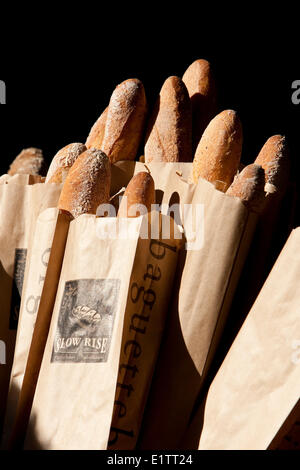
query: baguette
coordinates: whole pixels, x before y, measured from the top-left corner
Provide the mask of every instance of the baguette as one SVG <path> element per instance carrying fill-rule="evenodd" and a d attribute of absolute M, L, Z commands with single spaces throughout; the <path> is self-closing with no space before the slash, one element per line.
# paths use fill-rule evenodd
<path fill-rule="evenodd" d="M 267 194 L 276 194 L 279 196 L 283 195 L 286 189 L 288 184 L 290 164 L 287 146 L 285 136 L 279 135 L 274 135 L 267 140 L 258 155 L 254 163 L 263 167 L 265 171 L 265 190 Z"/>
<path fill-rule="evenodd" d="M 30 148 L 23 149 L 20 153 L 14 160 L 11 164 L 7 173 L 11 176 L 18 174 L 43 175 L 45 171 L 45 163 L 42 150 L 37 148 L 30 147 Z"/>
<path fill-rule="evenodd" d="M 151 175 L 147 172 L 139 172 L 131 179 L 126 189 L 120 205 L 117 217 L 136 217 L 144 214 L 151 211 L 151 205 L 155 203 L 155 192 L 154 181 Z"/>
<path fill-rule="evenodd" d="M 87 148 L 95 148 L 101 150 L 103 140 L 105 131 L 105 127 L 107 118 L 108 111 L 108 107 L 107 107 L 100 116 L 94 124 L 91 129 L 85 144 Z"/>
<path fill-rule="evenodd" d="M 261 213 L 264 206 L 265 200 L 266 195 L 264 190 L 265 182 L 265 173 L 263 168 L 259 165 L 251 164 L 246 166 L 242 171 L 235 176 L 234 180 L 229 188 L 226 193 L 229 195 L 239 197 L 245 206 L 251 211 L 257 213 Z"/>
<path fill-rule="evenodd" d="M 143 85 L 141 81 L 137 79 L 128 79 L 117 86 L 112 95 L 109 103 L 104 134 L 102 142 L 102 146 L 101 150 L 106 154 L 112 163 L 122 160 L 134 160 L 137 154 L 138 149 L 143 136 L 144 129 L 147 110 L 147 105 L 145 93 Z"/>
<path fill-rule="evenodd" d="M 75 218 L 83 214 L 95 214 L 99 205 L 108 203 L 110 195 L 111 169 L 109 160 L 105 153 L 97 149 L 88 149 L 79 156 L 69 171 L 62 189 L 58 204 L 58 208 L 63 211 L 69 213 Z"/>
<path fill-rule="evenodd" d="M 187 69 L 183 75 L 182 79 L 186 86 L 191 100 L 192 110 L 192 122 L 193 152 L 195 150 L 205 129 L 211 120 L 217 113 L 217 107 L 216 86 L 210 64 L 207 60 L 201 59 L 197 59 Z"/>
<path fill-rule="evenodd" d="M 86 150 L 86 146 L 80 143 L 72 143 L 59 150 L 53 158 L 47 173 L 45 183 L 63 183 L 71 167 L 80 154 Z"/>
<path fill-rule="evenodd" d="M 164 82 L 150 118 L 147 130 L 144 153 L 146 163 L 155 162 L 192 162 L 192 113 L 191 102 L 185 84 L 179 77 L 171 76 Z"/>
<path fill-rule="evenodd" d="M 239 168 L 242 146 L 243 135 L 241 122 L 236 112 L 232 110 L 224 110 L 212 119 L 205 130 L 197 147 L 193 162 L 193 182 L 197 183 L 199 177 L 203 178 L 215 184 L 216 188 L 224 192 L 226 192 L 233 180 Z"/>

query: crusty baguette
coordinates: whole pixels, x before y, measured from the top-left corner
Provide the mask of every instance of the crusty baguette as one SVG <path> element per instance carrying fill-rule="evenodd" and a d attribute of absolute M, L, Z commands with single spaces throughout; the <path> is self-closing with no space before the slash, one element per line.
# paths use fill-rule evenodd
<path fill-rule="evenodd" d="M 108 111 L 108 107 L 107 107 L 100 116 L 97 120 L 92 127 L 88 136 L 85 144 L 87 148 L 92 148 L 101 149 L 105 131 L 105 127 L 107 118 Z"/>
<path fill-rule="evenodd" d="M 179 77 L 171 76 L 164 82 L 150 118 L 147 129 L 144 153 L 146 163 L 155 162 L 192 162 L 192 115 L 191 102 L 185 85 Z"/>
<path fill-rule="evenodd" d="M 217 101 L 215 80 L 213 76 L 210 63 L 206 60 L 202 59 L 197 59 L 187 69 L 183 75 L 182 79 L 186 86 L 191 100 L 192 109 L 193 147 L 194 152 L 205 129 L 211 120 L 217 113 Z"/>
<path fill-rule="evenodd" d="M 22 174 L 39 175 L 43 176 L 43 172 L 45 172 L 45 163 L 42 150 L 40 149 L 31 147 L 29 148 L 23 149 L 20 153 L 14 160 L 11 164 L 9 169 L 8 174 L 12 176 L 16 174 Z"/>
<path fill-rule="evenodd" d="M 117 86 L 111 96 L 108 108 L 104 135 L 101 148 L 106 154 L 112 163 L 122 160 L 134 160 L 137 154 L 138 149 L 143 136 L 147 111 L 147 102 L 144 87 L 141 81 L 137 79 L 128 79 Z"/>
<path fill-rule="evenodd" d="M 69 171 L 62 189 L 58 205 L 58 209 L 71 213 L 74 218 L 82 214 L 96 214 L 97 209 L 100 204 L 104 204 L 109 203 L 111 174 L 111 168 L 109 160 L 105 153 L 97 149 L 88 149 L 79 156 Z"/>
<path fill-rule="evenodd" d="M 73 143 L 66 146 L 59 150 L 53 158 L 47 173 L 45 183 L 63 183 L 71 167 L 80 154 L 86 150 L 86 145 L 79 143 Z"/>
<path fill-rule="evenodd" d="M 118 213 L 118 217 L 136 217 L 143 214 L 151 211 L 151 205 L 155 203 L 155 192 L 154 181 L 151 175 L 147 172 L 140 172 L 133 176 L 128 185 L 124 193 L 119 209 Z"/>
<path fill-rule="evenodd" d="M 197 147 L 193 162 L 193 181 L 197 184 L 199 177 L 203 178 L 213 183 L 221 191 L 226 192 L 238 170 L 240 162 L 243 138 L 242 127 L 240 120 L 236 112 L 232 110 L 224 110 L 212 119 L 205 130 Z"/>
<path fill-rule="evenodd" d="M 265 171 L 265 191 L 269 194 L 283 195 L 286 189 L 288 183 L 290 164 L 287 146 L 285 136 L 279 135 L 274 135 L 267 140 L 258 155 L 254 163 L 262 166 Z"/>
<path fill-rule="evenodd" d="M 264 189 L 265 183 L 265 173 L 263 168 L 259 165 L 253 164 L 249 164 L 239 173 L 235 177 L 232 183 L 226 193 L 229 195 L 239 197 L 243 203 L 249 210 L 253 212 L 258 213 L 262 212 L 263 207 L 265 202 L 266 196 Z"/>

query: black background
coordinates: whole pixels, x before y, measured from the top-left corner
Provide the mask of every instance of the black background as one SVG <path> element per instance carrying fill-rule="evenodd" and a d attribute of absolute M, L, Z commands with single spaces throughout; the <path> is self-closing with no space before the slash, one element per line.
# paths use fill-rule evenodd
<path fill-rule="evenodd" d="M 239 11 L 239 19 L 231 16 L 231 11 L 222 12 L 216 4 L 213 13 L 205 13 L 200 6 L 191 8 L 188 4 L 163 16 L 162 11 L 146 5 L 143 14 L 132 5 L 111 5 L 112 12 L 99 14 L 94 10 L 85 13 L 75 9 L 76 19 L 56 15 L 53 23 L 52 11 L 43 11 L 43 21 L 36 21 L 33 25 L 22 22 L 22 11 L 19 16 L 22 26 L 17 23 L 7 36 L 1 32 L 2 44 L 0 78 L 6 82 L 8 104 L 0 106 L 0 133 L 1 139 L 0 174 L 5 173 L 12 161 L 22 149 L 31 146 L 41 148 L 48 163 L 59 149 L 72 142 L 84 142 L 92 125 L 105 108 L 116 85 L 128 78 L 139 78 L 144 84 L 150 109 L 165 79 L 171 75 L 182 76 L 188 66 L 197 58 L 204 58 L 210 61 L 217 81 L 219 110 L 230 108 L 238 111 L 243 125 L 244 139 L 242 163 L 251 163 L 268 137 L 275 134 L 285 134 L 290 148 L 292 161 L 292 177 L 298 185 L 300 142 L 299 136 L 300 120 L 300 106 L 292 103 L 292 82 L 300 78 L 300 62 L 297 45 L 298 20 L 296 10 L 285 13 L 280 7 L 264 19 L 260 12 L 245 8 Z M 133 16 L 133 12 L 138 13 L 137 20 Z"/>

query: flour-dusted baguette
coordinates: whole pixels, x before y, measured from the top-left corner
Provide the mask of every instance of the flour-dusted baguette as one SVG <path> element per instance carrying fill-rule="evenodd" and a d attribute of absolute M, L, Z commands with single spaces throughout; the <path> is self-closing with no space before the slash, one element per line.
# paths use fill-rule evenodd
<path fill-rule="evenodd" d="M 100 116 L 97 120 L 92 127 L 88 136 L 85 144 L 87 148 L 92 148 L 101 149 L 105 131 L 105 127 L 107 118 L 108 111 L 108 107 L 107 107 Z"/>
<path fill-rule="evenodd" d="M 75 218 L 82 214 L 96 214 L 97 209 L 100 204 L 106 204 L 109 202 L 111 175 L 111 168 L 109 160 L 105 153 L 97 149 L 88 149 L 79 156 L 71 168 L 64 183 L 58 204 L 59 209 L 69 212 Z"/>
<path fill-rule="evenodd" d="M 86 150 L 86 145 L 79 143 L 72 143 L 60 149 L 57 153 L 53 158 L 48 171 L 46 178 L 45 183 L 63 183 L 71 167 L 74 163 L 80 154 Z"/>
<path fill-rule="evenodd" d="M 137 79 L 129 79 L 124 81 L 116 87 L 110 99 L 107 114 L 104 134 L 101 146 L 101 150 L 106 153 L 111 162 L 114 163 L 120 160 L 134 160 L 143 136 L 147 111 L 147 102 L 144 87 L 141 81 Z"/>
<path fill-rule="evenodd" d="M 248 209 L 253 212 L 260 213 L 263 209 L 266 197 L 264 189 L 265 183 L 265 173 L 263 168 L 259 165 L 254 164 L 250 164 L 245 167 L 242 171 L 235 176 L 234 180 L 230 186 L 226 193 L 229 195 L 239 197 Z"/>
<path fill-rule="evenodd" d="M 262 166 L 265 171 L 265 191 L 269 194 L 275 194 L 281 195 L 284 193 L 288 183 L 290 166 L 288 151 L 285 136 L 279 135 L 274 135 L 267 140 L 258 155 L 254 163 Z"/>
<path fill-rule="evenodd" d="M 118 217 L 136 217 L 144 214 L 151 211 L 151 205 L 155 203 L 155 190 L 154 181 L 150 173 L 146 172 L 139 172 L 131 179 L 124 193 L 119 209 L 118 213 Z"/>
<path fill-rule="evenodd" d="M 191 102 L 185 84 L 179 77 L 171 76 L 164 83 L 161 90 L 148 124 L 145 143 L 145 150 L 144 154 L 146 163 L 155 162 L 192 162 L 192 115 Z"/>
<path fill-rule="evenodd" d="M 243 138 L 242 127 L 240 120 L 236 112 L 232 110 L 224 110 L 212 119 L 205 130 L 197 147 L 193 162 L 193 180 L 195 184 L 200 177 L 215 184 L 216 188 L 224 192 L 226 192 L 238 170 L 241 156 Z"/>
<path fill-rule="evenodd" d="M 187 69 L 183 75 L 182 79 L 186 86 L 191 100 L 192 109 L 193 151 L 195 150 L 205 129 L 211 120 L 217 113 L 217 101 L 216 86 L 210 63 L 206 60 L 202 59 L 197 59 Z"/>
<path fill-rule="evenodd" d="M 44 176 L 45 171 L 46 167 L 44 159 L 42 150 L 34 147 L 23 149 L 20 153 L 14 160 L 11 164 L 8 173 L 11 176 L 18 174 L 22 174 L 39 175 Z"/>

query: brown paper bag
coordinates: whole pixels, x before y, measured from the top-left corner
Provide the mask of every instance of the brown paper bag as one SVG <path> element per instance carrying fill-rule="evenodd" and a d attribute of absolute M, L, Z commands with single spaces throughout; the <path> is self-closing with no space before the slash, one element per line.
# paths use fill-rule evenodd
<path fill-rule="evenodd" d="M 70 449 L 106 449 L 109 434 L 115 396 L 124 317 L 128 300 L 129 311 L 132 316 L 131 300 L 127 298 L 131 283 L 140 278 L 141 267 L 145 263 L 149 263 L 151 258 L 150 248 L 152 239 L 140 240 L 135 237 L 128 238 L 128 230 L 137 234 L 144 232 L 144 227 L 148 225 L 148 217 L 140 217 L 136 219 L 123 219 L 126 229 L 120 230 L 119 239 L 111 238 L 103 239 L 103 231 L 112 234 L 117 218 L 97 218 L 86 214 L 71 222 L 59 284 L 47 342 L 36 388 L 25 445 L 25 448 Z M 175 250 L 167 250 L 162 244 L 160 251 L 165 254 L 157 260 L 157 269 L 165 270 L 166 259 L 170 259 L 172 267 L 177 256 L 177 240 L 174 244 Z M 161 238 L 161 216 L 156 212 L 150 224 L 158 234 L 156 245 Z M 148 243 L 148 257 L 138 248 L 140 241 Z M 134 341 L 130 339 L 132 348 L 130 354 L 134 355 L 137 350 Z M 156 292 L 165 291 L 166 285 L 162 281 Z M 145 264 L 143 272 L 148 272 Z"/>
<path fill-rule="evenodd" d="M 131 277 L 124 321 L 123 333 L 116 392 L 108 449 L 118 449 L 129 450 L 135 448 L 146 402 L 158 353 L 172 290 L 173 281 L 176 268 L 178 248 L 183 242 L 181 233 L 177 230 L 172 218 L 164 218 L 166 222 L 171 222 L 169 239 L 158 241 L 140 240 L 137 246 L 136 259 Z"/>
<path fill-rule="evenodd" d="M 5 346 L 5 364 L 1 365 L 0 372 L 0 429 L 2 424 L 13 356 L 21 294 L 22 290 L 27 253 L 33 234 L 33 227 L 39 213 L 48 207 L 55 206 L 58 200 L 60 189 L 59 185 L 46 185 L 42 183 L 34 183 L 41 180 L 28 175 L 15 175 L 0 185 L 0 303 L 1 307 L 0 324 L 0 339 Z"/>
<path fill-rule="evenodd" d="M 27 259 L 19 316 L 13 363 L 11 371 L 10 381 L 7 399 L 5 422 L 4 422 L 2 442 L 4 447 L 7 445 L 7 441 L 12 431 L 19 395 L 22 384 L 37 313 L 38 309 L 47 268 L 49 256 L 51 249 L 53 237 L 58 215 L 58 209 L 54 208 L 49 208 L 42 212 L 37 219 L 34 232 L 35 232 Z"/>
<path fill-rule="evenodd" d="M 116 164 L 112 165 L 111 194 L 113 196 L 127 186 L 132 176 L 142 171 L 149 171 L 154 180 L 156 193 L 156 203 L 159 207 L 162 203 L 164 205 L 160 210 L 164 214 L 168 214 L 168 207 L 177 204 L 190 204 L 196 187 L 196 185 L 190 184 L 190 177 L 192 170 L 192 163 L 151 163 L 146 165 L 140 162 L 121 161 Z"/>
<path fill-rule="evenodd" d="M 299 418 L 300 406 L 300 317 L 299 313 L 300 301 L 300 228 L 296 228 L 291 234 L 225 359 L 211 385 L 207 396 L 192 423 L 184 441 L 184 447 L 192 448 L 196 445 L 200 449 L 262 450 L 276 447 L 283 434 L 290 428 L 293 421 Z"/>
<path fill-rule="evenodd" d="M 213 185 L 200 179 L 193 195 L 192 206 L 203 208 L 203 216 L 197 221 L 192 219 L 195 224 L 195 232 L 201 242 L 201 233 L 203 234 L 202 244 L 190 244 L 187 251 L 182 253 L 175 283 L 175 297 L 168 316 L 164 335 L 144 417 L 141 434 L 138 446 L 143 449 L 171 449 L 178 448 L 181 439 L 188 425 L 197 396 L 203 384 L 208 371 L 225 322 L 233 295 L 252 237 L 256 221 L 256 217 L 248 212 L 238 198 L 231 197 L 215 189 Z"/>

